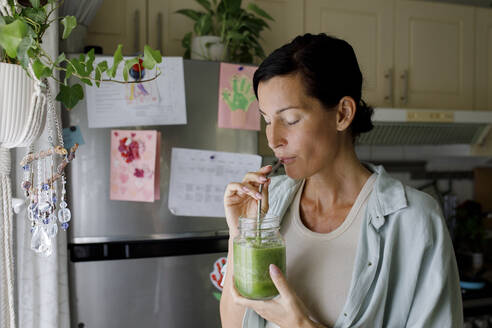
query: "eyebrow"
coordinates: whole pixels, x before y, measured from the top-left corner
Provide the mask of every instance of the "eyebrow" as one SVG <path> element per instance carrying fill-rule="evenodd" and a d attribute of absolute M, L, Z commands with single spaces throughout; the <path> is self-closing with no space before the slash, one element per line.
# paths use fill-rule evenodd
<path fill-rule="evenodd" d="M 301 107 L 298 106 L 291 106 L 277 110 L 275 114 L 278 114 L 284 111 L 291 109 L 297 109 Z M 260 109 L 259 108 L 259 112 L 264 115 L 266 114 Z"/>

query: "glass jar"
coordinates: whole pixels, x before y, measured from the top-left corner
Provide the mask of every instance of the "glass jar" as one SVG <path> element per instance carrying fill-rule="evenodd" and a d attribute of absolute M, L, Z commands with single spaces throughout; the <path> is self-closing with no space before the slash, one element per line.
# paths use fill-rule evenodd
<path fill-rule="evenodd" d="M 269 265 L 274 263 L 285 275 L 286 265 L 286 253 L 285 242 L 279 231 L 280 227 L 280 217 L 268 215 L 262 216 L 260 225 L 257 228 L 257 217 L 251 218 L 239 217 L 239 234 L 233 241 L 234 282 L 237 290 L 241 295 L 249 299 L 262 300 L 270 299 L 279 294 L 270 276 L 269 271 Z"/>

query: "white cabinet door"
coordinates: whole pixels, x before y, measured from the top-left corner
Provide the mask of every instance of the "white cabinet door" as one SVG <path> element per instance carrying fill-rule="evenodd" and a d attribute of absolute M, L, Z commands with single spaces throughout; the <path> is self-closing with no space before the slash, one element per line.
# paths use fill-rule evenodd
<path fill-rule="evenodd" d="M 371 105 L 388 107 L 393 105 L 393 53 L 394 45 L 393 22 L 394 0 L 346 0 L 342 1 L 336 0 L 307 0 L 305 7 L 305 32 L 314 33 L 322 32 L 344 39 L 353 46 L 363 75 L 363 99 Z"/>
<path fill-rule="evenodd" d="M 396 107 L 458 109 L 473 109 L 474 71 L 474 14 L 475 8 L 468 6 L 441 4 L 418 1 L 397 1 L 395 65 L 396 63 Z"/>
<path fill-rule="evenodd" d="M 143 54 L 143 48 L 146 41 L 146 5 L 145 1 L 118 0 L 104 0 L 94 19 L 89 26 L 85 44 L 92 45 L 102 46 L 104 54 L 112 55 L 119 43 L 123 44 L 123 53 L 126 55 L 133 55 L 141 51 Z"/>
<path fill-rule="evenodd" d="M 475 109 L 480 110 L 492 110 L 492 9 L 481 8 L 477 8 L 476 11 L 476 62 Z"/>
<path fill-rule="evenodd" d="M 252 2 L 265 11 L 275 20 L 273 21 L 265 19 L 271 29 L 266 29 L 260 33 L 261 38 L 260 43 L 262 46 L 266 56 L 267 56 L 274 50 L 291 41 L 294 37 L 303 33 L 303 24 L 304 2 L 303 0 L 254 0 L 242 1 L 246 3 Z"/>
<path fill-rule="evenodd" d="M 160 50 L 163 55 L 168 56 L 183 56 L 185 51 L 181 44 L 181 40 L 185 34 L 193 30 L 194 21 L 189 18 L 175 12 L 181 8 L 192 9 L 202 11 L 206 10 L 193 0 L 149 0 L 149 22 L 148 44 L 152 47 Z"/>

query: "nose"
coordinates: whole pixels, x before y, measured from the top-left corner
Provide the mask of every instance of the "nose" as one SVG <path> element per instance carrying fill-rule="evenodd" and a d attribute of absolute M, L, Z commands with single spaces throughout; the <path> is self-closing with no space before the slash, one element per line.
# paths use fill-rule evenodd
<path fill-rule="evenodd" d="M 287 142 L 286 138 L 284 136 L 284 132 L 282 127 L 273 122 L 268 126 L 266 128 L 266 134 L 268 142 L 269 147 L 273 150 L 277 149 L 278 147 L 285 146 Z"/>

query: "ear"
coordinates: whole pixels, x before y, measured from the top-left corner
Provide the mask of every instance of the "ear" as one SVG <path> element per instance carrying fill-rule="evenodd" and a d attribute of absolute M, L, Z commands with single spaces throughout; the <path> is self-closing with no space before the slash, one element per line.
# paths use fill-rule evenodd
<path fill-rule="evenodd" d="M 355 116 L 357 106 L 353 98 L 346 96 L 341 99 L 337 107 L 337 131 L 343 132 L 349 127 Z"/>

